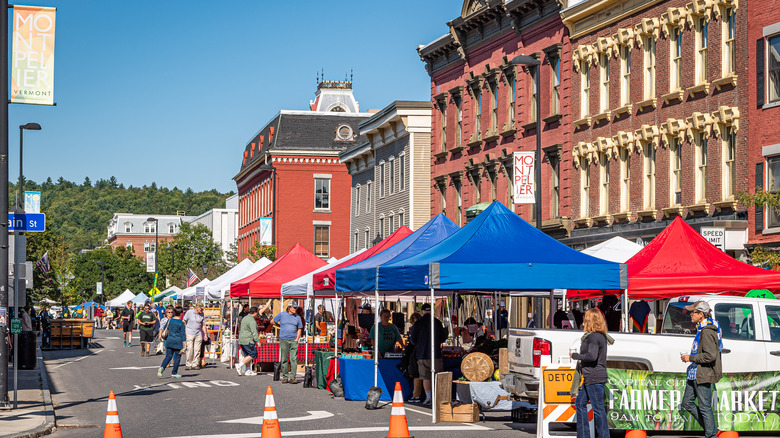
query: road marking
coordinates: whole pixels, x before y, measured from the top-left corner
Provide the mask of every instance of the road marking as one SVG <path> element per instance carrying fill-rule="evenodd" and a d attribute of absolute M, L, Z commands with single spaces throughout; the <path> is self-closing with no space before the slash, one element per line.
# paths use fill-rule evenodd
<path fill-rule="evenodd" d="M 158 366 L 149 366 L 143 367 L 133 366 L 129 366 L 131 367 L 126 367 L 110 368 L 110 370 L 132 370 L 151 369 L 155 369 L 160 367 Z"/>
<path fill-rule="evenodd" d="M 101 339 L 110 340 L 118 340 L 121 338 L 117 337 L 106 337 Z"/>
<path fill-rule="evenodd" d="M 54 367 L 55 369 L 72 363 L 77 362 L 84 359 L 89 356 L 84 356 L 82 357 L 81 357 L 72 361 L 69 361 L 61 364 Z"/>
<path fill-rule="evenodd" d="M 403 406 L 405 410 L 421 414 L 429 416 L 433 416 L 431 412 L 422 411 L 417 409 L 411 408 L 407 406 Z"/>
<path fill-rule="evenodd" d="M 332 417 L 335 415 L 326 411 L 306 411 L 311 415 L 299 417 L 281 418 L 278 420 L 281 422 L 304 421 L 322 419 Z M 240 419 L 220 421 L 222 423 L 235 423 L 246 424 L 261 425 L 263 421 L 262 415 L 257 417 L 251 417 Z"/>
<path fill-rule="evenodd" d="M 178 385 L 183 385 L 187 388 L 211 388 L 211 385 L 221 387 L 240 386 L 238 383 L 225 380 L 211 380 L 209 381 L 181 381 L 177 383 L 161 383 L 150 385 L 134 385 L 134 388 L 130 391 L 136 391 L 145 390 L 161 386 L 168 386 L 173 389 L 183 389 Z"/>
<path fill-rule="evenodd" d="M 282 432 L 282 436 L 299 436 L 328 435 L 358 433 L 381 432 L 387 432 L 388 427 L 367 427 L 363 428 L 353 428 L 317 430 L 293 431 Z M 409 427 L 409 431 L 428 431 L 435 432 L 458 431 L 471 431 L 482 430 L 486 431 L 494 429 L 488 427 L 476 425 L 460 424 L 461 425 L 443 426 L 425 426 Z M 168 438 L 256 438 L 258 433 L 235 434 L 203 435 L 190 435 L 175 437 L 165 437 Z"/>

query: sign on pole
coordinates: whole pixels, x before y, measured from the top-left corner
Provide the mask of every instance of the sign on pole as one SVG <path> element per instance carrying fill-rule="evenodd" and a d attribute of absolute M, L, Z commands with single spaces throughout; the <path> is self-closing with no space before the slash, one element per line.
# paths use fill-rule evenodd
<path fill-rule="evenodd" d="M 41 191 L 24 191 L 24 209 L 26 213 L 33 213 L 40 214 L 41 196 Z"/>
<path fill-rule="evenodd" d="M 11 82 L 10 99 L 11 103 L 53 105 L 55 25 L 56 8 L 13 5 L 13 39 L 11 69 Z"/>
<path fill-rule="evenodd" d="M 721 250 L 725 251 L 725 227 L 701 227 L 700 231 L 702 236 L 708 241 Z"/>
<path fill-rule="evenodd" d="M 10 327 L 11 334 L 20 334 L 21 332 L 21 319 L 19 318 L 11 318 L 11 322 Z"/>
<path fill-rule="evenodd" d="M 259 217 L 260 233 L 260 245 L 272 245 L 272 217 Z"/>
<path fill-rule="evenodd" d="M 535 204 L 535 182 L 534 178 L 535 162 L 535 152 L 515 152 L 513 155 L 513 200 L 514 204 Z"/>
<path fill-rule="evenodd" d="M 96 292 L 98 295 L 102 295 L 103 290 L 103 286 L 102 282 L 97 282 L 96 285 Z"/>
<path fill-rule="evenodd" d="M 45 232 L 45 214 L 37 213 L 39 214 L 20 214 L 8 213 L 8 231 L 31 232 Z"/>
<path fill-rule="evenodd" d="M 146 272 L 150 273 L 154 273 L 155 271 L 155 252 L 150 252 L 146 254 Z"/>

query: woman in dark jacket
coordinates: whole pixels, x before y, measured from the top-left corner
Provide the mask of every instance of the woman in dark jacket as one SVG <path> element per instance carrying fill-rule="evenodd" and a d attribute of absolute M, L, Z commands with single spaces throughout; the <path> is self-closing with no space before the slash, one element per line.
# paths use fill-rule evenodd
<path fill-rule="evenodd" d="M 583 328 L 586 334 L 583 338 L 579 353 L 571 353 L 572 358 L 580 361 L 583 384 L 578 393 L 575 401 L 577 424 L 577 438 L 589 438 L 590 434 L 587 405 L 590 401 L 594 413 L 595 433 L 596 438 L 609 438 L 608 422 L 604 402 L 604 385 L 607 381 L 606 359 L 607 355 L 607 329 L 605 320 L 601 312 L 597 309 L 590 309 L 584 314 Z"/>
<path fill-rule="evenodd" d="M 186 338 L 185 335 L 185 323 L 181 321 L 182 307 L 177 305 L 174 309 L 174 316 L 167 322 L 167 326 L 162 328 L 162 330 L 168 329 L 168 335 L 164 342 L 166 349 L 166 355 L 157 373 L 158 378 L 162 378 L 163 372 L 173 358 L 172 375 L 173 378 L 181 378 L 182 376 L 178 374 L 178 369 L 180 362 L 181 352 L 183 349 Z"/>

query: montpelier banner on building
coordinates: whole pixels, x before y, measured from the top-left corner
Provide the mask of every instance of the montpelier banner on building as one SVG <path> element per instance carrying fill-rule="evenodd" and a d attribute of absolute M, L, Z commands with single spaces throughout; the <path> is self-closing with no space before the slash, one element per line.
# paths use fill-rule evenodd
<path fill-rule="evenodd" d="M 605 387 L 605 399 L 610 429 L 679 431 L 684 430 L 703 430 L 687 412 L 682 414 L 679 408 L 686 385 L 686 375 L 682 373 L 668 373 L 633 370 L 608 369 L 609 380 Z M 729 431 L 780 431 L 780 371 L 733 374 L 725 374 L 716 385 L 716 390 L 713 394 L 713 407 L 719 429 Z"/>
<path fill-rule="evenodd" d="M 11 70 L 11 103 L 53 105 L 55 26 L 56 8 L 52 8 L 14 5 Z"/>
<path fill-rule="evenodd" d="M 535 204 L 535 182 L 534 178 L 535 164 L 535 152 L 515 152 L 513 155 L 513 204 Z"/>

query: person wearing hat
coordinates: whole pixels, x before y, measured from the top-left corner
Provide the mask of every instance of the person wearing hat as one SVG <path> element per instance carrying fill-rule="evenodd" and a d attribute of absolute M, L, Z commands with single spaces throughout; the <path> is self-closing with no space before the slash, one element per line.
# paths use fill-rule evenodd
<path fill-rule="evenodd" d="M 421 311 L 423 315 L 414 325 L 411 332 L 410 338 L 415 347 L 415 353 L 417 360 L 419 373 L 422 380 L 426 398 L 424 404 L 430 406 L 432 403 L 432 369 L 435 365 L 435 371 L 443 371 L 443 365 L 441 344 L 447 339 L 448 334 L 440 320 L 434 318 L 434 348 L 433 357 L 431 357 L 431 317 L 431 305 L 426 303 L 422 305 Z"/>
<path fill-rule="evenodd" d="M 708 303 L 700 300 L 693 304 L 684 307 L 691 312 L 691 321 L 696 324 L 697 332 L 693 341 L 690 354 L 681 354 L 681 361 L 690 363 L 687 370 L 687 382 L 680 406 L 681 413 L 687 411 L 702 426 L 706 438 L 715 438 L 717 433 L 717 420 L 712 409 L 712 395 L 715 384 L 722 378 L 722 366 L 721 353 L 723 348 L 721 327 L 712 317 L 712 312 Z M 698 405 L 693 402 L 698 398 Z"/>
<path fill-rule="evenodd" d="M 508 319 L 509 315 L 504 301 L 500 301 L 500 306 L 497 312 L 497 324 L 499 339 L 505 338 L 508 333 Z"/>
<path fill-rule="evenodd" d="M 288 305 L 285 312 L 280 313 L 274 317 L 273 321 L 280 327 L 279 338 L 281 356 L 282 378 L 282 383 L 289 383 L 294 384 L 298 383 L 296 379 L 298 342 L 302 334 L 303 324 L 301 318 L 296 314 L 298 306 L 297 302 L 293 300 Z M 288 363 L 291 367 L 288 373 Z"/>

